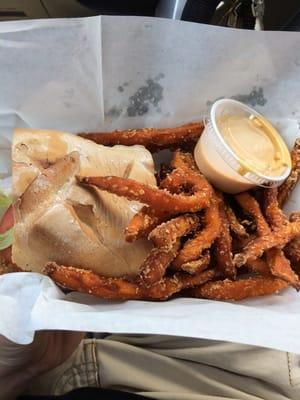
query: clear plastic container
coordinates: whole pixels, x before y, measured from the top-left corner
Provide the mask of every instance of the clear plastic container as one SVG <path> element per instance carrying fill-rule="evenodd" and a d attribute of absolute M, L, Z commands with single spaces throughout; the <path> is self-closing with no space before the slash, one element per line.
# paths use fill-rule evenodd
<path fill-rule="evenodd" d="M 265 187 L 278 186 L 287 178 L 291 171 L 291 159 L 289 151 L 285 143 L 276 129 L 272 126 L 268 120 L 251 108 L 237 101 L 229 99 L 223 99 L 215 102 L 211 108 L 209 117 L 206 122 L 204 131 L 195 148 L 194 154 L 196 162 L 200 170 L 210 181 L 215 187 L 225 192 L 235 194 L 257 186 Z"/>

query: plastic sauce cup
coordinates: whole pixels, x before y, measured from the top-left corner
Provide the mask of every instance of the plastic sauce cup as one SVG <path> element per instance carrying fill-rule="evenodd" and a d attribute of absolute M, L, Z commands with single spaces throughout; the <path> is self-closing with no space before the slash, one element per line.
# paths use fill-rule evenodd
<path fill-rule="evenodd" d="M 215 187 L 225 192 L 233 194 L 241 192 L 257 186 L 268 187 L 278 186 L 287 178 L 291 171 L 291 159 L 289 151 L 281 136 L 268 120 L 251 108 L 237 101 L 229 99 L 223 99 L 215 102 L 212 107 L 203 132 L 194 150 L 194 156 L 199 169 Z"/>

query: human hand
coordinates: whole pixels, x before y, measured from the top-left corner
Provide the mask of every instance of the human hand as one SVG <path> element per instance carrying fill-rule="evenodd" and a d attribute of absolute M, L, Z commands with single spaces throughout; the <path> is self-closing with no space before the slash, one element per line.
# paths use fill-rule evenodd
<path fill-rule="evenodd" d="M 10 400 L 15 399 L 17 395 L 21 394 L 32 379 L 58 366 L 68 359 L 76 349 L 84 336 L 84 333 L 79 332 L 57 331 L 42 331 L 37 332 L 32 343 L 28 345 L 22 345 L 16 344 L 8 340 L 4 337 L 0 335 L 0 377 L 1 399 L 6 400 Z"/>
<path fill-rule="evenodd" d="M 32 343 L 28 345 L 19 345 L 12 342 L 0 335 L 0 377 L 1 399 L 13 399 L 23 391 L 30 380 L 62 364 L 75 350 L 84 336 L 84 333 L 78 332 L 54 331 L 42 331 L 37 332 Z M 0 234 L 4 234 L 14 226 L 14 217 L 11 205 L 2 216 L 0 222 Z M 2 247 L 0 250 L 0 255 L 7 263 L 11 263 L 11 247 Z M 2 201 L 6 199 L 2 195 Z"/>
<path fill-rule="evenodd" d="M 6 210 L 6 211 L 0 220 L 0 235 L 3 234 L 11 228 L 13 227 L 14 223 L 13 210 L 11 206 Z M 6 263 L 11 263 L 11 246 L 10 246 L 6 248 L 2 248 L 0 245 L 0 257 L 4 259 Z M 0 240 L 0 244 L 1 246 L 1 242 Z"/>

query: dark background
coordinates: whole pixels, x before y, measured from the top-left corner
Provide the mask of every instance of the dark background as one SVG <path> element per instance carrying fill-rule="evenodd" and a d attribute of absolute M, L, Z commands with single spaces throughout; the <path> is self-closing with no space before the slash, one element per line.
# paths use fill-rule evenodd
<path fill-rule="evenodd" d="M 176 3 L 184 4 L 184 0 L 76 0 L 0 0 L 0 20 L 24 19 L 29 18 L 39 18 L 78 17 L 91 16 L 100 14 L 117 15 L 166 16 L 159 13 L 161 9 L 161 4 L 167 5 L 168 10 L 174 8 Z M 264 30 L 283 30 L 300 31 L 300 0 L 265 0 Z M 176 15 L 175 19 L 184 19 L 190 21 L 206 23 L 212 23 L 214 13 L 212 9 L 212 4 L 217 4 L 221 1 L 215 0 L 187 0 L 188 4 L 183 14 Z M 251 0 L 239 0 L 245 3 L 251 3 Z M 250 25 L 244 28 L 251 28 L 251 22 Z M 225 3 L 231 1 L 225 0 Z"/>

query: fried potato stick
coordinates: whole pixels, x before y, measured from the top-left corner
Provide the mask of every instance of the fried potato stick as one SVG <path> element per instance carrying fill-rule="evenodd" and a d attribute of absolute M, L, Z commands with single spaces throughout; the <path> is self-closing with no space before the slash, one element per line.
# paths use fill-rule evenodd
<path fill-rule="evenodd" d="M 163 149 L 169 149 L 171 150 L 180 147 L 190 148 L 194 146 L 201 135 L 204 127 L 203 122 L 196 122 L 183 125 L 178 127 L 161 129 L 153 128 L 132 129 L 120 131 L 101 133 L 80 133 L 79 136 L 93 141 L 106 146 L 123 145 L 127 146 L 138 145 L 142 145 L 152 152 L 156 152 Z"/>
<path fill-rule="evenodd" d="M 300 221 L 300 212 L 294 212 L 290 214 L 289 221 L 291 222 Z"/>
<path fill-rule="evenodd" d="M 174 153 L 172 161 L 172 168 L 176 168 L 172 171 L 168 170 L 164 165 L 163 169 L 167 172 L 162 174 L 164 178 L 160 182 L 159 189 L 165 189 L 172 193 L 180 193 L 187 187 L 188 183 L 186 178 L 186 174 L 194 174 L 194 178 L 197 183 L 198 189 L 203 188 L 212 191 L 211 187 L 205 178 L 200 174 L 192 155 L 178 150 Z M 145 206 L 132 218 L 125 230 L 125 238 L 128 242 L 132 242 L 142 237 L 146 237 L 151 231 L 153 229 L 160 224 L 165 221 L 170 217 L 170 212 L 165 212 Z"/>
<path fill-rule="evenodd" d="M 209 207 L 206 208 L 204 212 L 204 228 L 191 239 L 186 242 L 175 259 L 172 264 L 172 268 L 177 269 L 181 269 L 182 265 L 187 263 L 198 259 L 204 250 L 208 249 L 212 244 L 219 234 L 221 226 L 221 221 L 219 207 L 219 199 L 213 198 Z"/>
<path fill-rule="evenodd" d="M 161 280 L 165 274 L 166 269 L 176 256 L 180 245 L 180 238 L 196 229 L 199 223 L 199 218 L 195 215 L 190 215 L 186 214 L 170 220 L 167 222 L 162 224 L 152 231 L 149 237 L 156 247 L 150 251 L 150 253 L 140 268 L 139 280 L 146 285 L 150 285 Z"/>
<path fill-rule="evenodd" d="M 144 206 L 131 220 L 127 226 L 125 230 L 125 241 L 132 242 L 142 237 L 145 237 L 156 227 L 167 220 L 170 216 L 170 212 L 163 212 L 157 209 L 152 208 L 148 206 Z M 174 183 L 172 179 L 168 176 L 161 183 L 163 188 L 165 184 L 165 186 L 168 188 L 174 187 Z M 176 191 L 180 192 L 180 187 L 178 186 Z M 170 183 L 166 184 L 166 180 L 169 182 L 170 179 Z M 183 177 L 183 181 L 185 182 L 185 178 Z"/>
<path fill-rule="evenodd" d="M 250 244 L 257 236 L 256 234 L 251 234 L 246 238 L 232 238 L 232 244 L 233 252 L 234 254 L 242 252 L 246 246 Z"/>
<path fill-rule="evenodd" d="M 300 237 L 297 238 L 288 243 L 284 250 L 285 253 L 289 259 L 293 264 L 296 264 L 300 262 Z M 297 213 L 292 213 L 290 216 L 290 222 L 300 221 L 300 212 L 295 212 Z"/>
<path fill-rule="evenodd" d="M 293 285 L 294 287 L 299 288 L 299 281 L 298 276 L 294 273 L 288 260 L 280 249 L 275 248 L 266 251 L 267 263 L 271 272 L 273 275 L 286 281 Z M 246 213 L 247 212 L 255 219 L 258 234 L 262 239 L 273 235 L 271 229 L 264 218 L 258 203 L 249 193 L 243 193 L 236 196 L 237 200 Z M 265 210 L 266 215 L 273 229 L 280 228 L 284 225 L 286 225 L 287 219 L 279 208 L 277 201 L 277 190 L 273 188 L 271 189 L 265 189 L 263 195 Z M 256 267 L 265 267 L 261 264 L 258 264 L 258 261 L 254 259 L 250 259 L 246 265 L 250 270 Z"/>
<path fill-rule="evenodd" d="M 252 297 L 262 296 L 277 293 L 288 287 L 288 283 L 280 279 L 273 277 L 250 277 L 250 278 L 233 281 L 229 280 L 217 281 L 209 282 L 199 287 L 194 288 L 188 291 L 190 296 L 215 300 L 224 300 L 237 301 Z"/>
<path fill-rule="evenodd" d="M 160 212 L 148 206 L 144 206 L 138 213 L 134 215 L 125 229 L 125 240 L 128 242 L 133 242 L 140 238 L 145 237 L 157 226 L 168 219 L 169 214 Z"/>
<path fill-rule="evenodd" d="M 156 173 L 156 177 L 158 186 L 160 186 L 161 181 L 163 181 L 169 173 L 171 173 L 173 169 L 169 164 L 161 164 L 160 167 L 160 169 L 158 173 Z"/>
<path fill-rule="evenodd" d="M 279 245 L 272 246 L 275 235 L 279 241 L 284 239 L 284 227 L 287 227 L 288 221 L 282 212 L 279 208 L 277 200 L 277 190 L 273 188 L 264 190 L 263 196 L 264 206 L 266 215 L 273 229 L 273 232 L 264 218 L 259 205 L 252 195 L 245 193 L 236 196 L 237 200 L 244 210 L 248 212 L 255 220 L 259 237 L 250 242 L 243 252 L 235 256 L 235 262 L 240 266 L 249 262 L 249 268 L 253 267 L 253 262 L 265 252 L 268 266 L 273 275 L 286 281 L 298 289 L 299 287 L 299 279 L 292 269 L 289 261 L 280 248 L 271 248 Z M 251 256 L 244 258 L 242 257 L 248 252 Z"/>
<path fill-rule="evenodd" d="M 177 239 L 176 243 L 169 247 L 163 248 L 153 248 L 142 264 L 140 268 L 140 273 L 138 279 L 143 285 L 148 286 L 160 281 L 163 277 L 167 268 L 176 256 L 181 242 Z"/>
<path fill-rule="evenodd" d="M 234 256 L 234 261 L 237 267 L 239 267 L 247 263 L 248 260 L 251 261 L 256 259 L 262 256 L 264 252 L 274 247 L 282 248 L 293 239 L 300 237 L 300 222 L 296 221 L 297 222 L 290 223 L 279 230 L 277 230 L 270 234 L 260 237 L 254 239 L 247 245 L 242 253 L 239 253 Z"/>
<path fill-rule="evenodd" d="M 208 268 L 211 259 L 209 250 L 203 254 L 201 255 L 199 259 L 192 261 L 186 263 L 181 265 L 180 270 L 184 271 L 190 274 L 196 274 L 203 271 Z"/>
<path fill-rule="evenodd" d="M 300 262 L 300 239 L 299 237 L 289 242 L 291 243 L 288 243 L 284 250 L 284 252 L 290 261 L 295 264 Z"/>
<path fill-rule="evenodd" d="M 293 286 L 299 291 L 300 285 L 298 276 L 291 267 L 290 261 L 286 258 L 282 250 L 277 248 L 272 248 L 266 252 L 266 258 L 271 271 L 273 275 L 279 278 L 284 280 Z"/>
<path fill-rule="evenodd" d="M 171 161 L 171 167 L 174 169 L 170 173 L 166 175 L 164 179 L 160 183 L 160 188 L 165 189 L 173 193 L 179 193 L 185 190 L 190 190 L 191 192 L 193 187 L 187 178 L 192 176 L 196 183 L 197 181 L 197 186 L 198 190 L 202 189 L 209 191 L 212 196 L 213 190 L 211 186 L 206 179 L 200 172 L 193 157 L 191 153 L 184 152 L 180 150 L 174 151 L 173 157 Z"/>
<path fill-rule="evenodd" d="M 240 239 L 248 238 L 249 236 L 244 226 L 239 221 L 236 215 L 233 210 L 228 203 L 225 206 L 225 211 L 229 222 L 230 230 Z"/>
<path fill-rule="evenodd" d="M 273 275 L 288 281 L 292 284 L 297 286 L 298 277 L 294 273 L 291 268 L 290 264 L 280 249 L 272 249 L 266 252 L 268 266 Z M 271 229 L 267 223 L 262 213 L 259 205 L 255 198 L 248 193 L 243 193 L 236 196 L 236 198 L 241 207 L 253 217 L 256 223 L 258 235 L 261 237 L 268 235 L 272 235 Z M 265 211 L 268 218 L 271 223 L 272 228 L 280 227 L 286 220 L 286 219 L 282 212 L 278 207 L 277 202 L 277 194 L 276 189 L 265 189 L 264 193 Z M 258 263 L 256 259 L 248 262 L 247 266 L 250 270 L 254 267 L 263 267 L 263 265 Z"/>
<path fill-rule="evenodd" d="M 293 270 L 291 266 L 290 262 L 286 257 L 282 250 L 277 248 L 273 248 L 266 252 L 266 258 L 269 265 L 271 271 L 273 275 L 286 281 L 293 285 L 296 289 L 300 289 L 300 282 L 297 274 Z M 266 216 L 273 230 L 281 230 L 286 224 L 287 226 L 289 222 L 287 218 L 279 207 L 277 196 L 277 188 L 272 188 L 268 189 L 265 189 L 263 193 L 263 197 Z"/>
<path fill-rule="evenodd" d="M 178 217 L 172 219 L 162 224 L 157 227 L 150 233 L 148 238 L 153 242 L 156 247 L 165 248 L 169 248 L 173 246 L 180 238 L 197 229 L 200 222 L 200 218 L 195 214 L 185 214 Z"/>
<path fill-rule="evenodd" d="M 268 264 L 264 259 L 260 258 L 250 261 L 247 262 L 246 267 L 248 271 L 262 276 L 270 276 L 272 275 Z"/>
<path fill-rule="evenodd" d="M 221 224 L 220 231 L 215 241 L 215 253 L 214 251 L 218 272 L 219 270 L 222 274 L 231 279 L 236 279 L 236 268 L 233 262 L 232 249 L 232 239 L 230 234 L 230 230 L 229 223 L 225 209 L 224 199 L 220 195 L 221 200 L 220 201 L 219 208 Z"/>
<path fill-rule="evenodd" d="M 201 285 L 216 277 L 217 275 L 215 270 L 208 270 L 196 275 L 191 275 L 182 273 L 178 273 L 171 277 L 163 279 L 152 286 L 147 287 L 140 283 L 128 281 L 122 278 L 109 278 L 101 276 L 91 271 L 77 268 L 59 265 L 55 263 L 48 263 L 45 268 L 45 273 L 53 279 L 58 284 L 64 288 L 94 295 L 104 299 L 117 300 L 165 300 L 184 289 L 190 288 L 194 286 Z"/>
<path fill-rule="evenodd" d="M 272 188 L 268 189 L 265 189 L 263 193 L 263 202 L 265 214 L 268 221 L 272 229 L 280 228 L 284 225 L 288 224 L 288 219 L 280 208 L 279 206 L 277 192 L 278 194 L 277 188 Z"/>
<path fill-rule="evenodd" d="M 213 191 L 210 185 L 205 178 L 201 175 L 197 173 L 185 171 L 179 168 L 172 171 L 160 184 L 160 189 L 167 191 L 175 195 L 181 195 L 187 191 L 193 193 L 196 187 L 198 191 L 204 190 L 208 192 L 210 197 Z M 190 194 L 185 194 L 186 197 Z"/>
<path fill-rule="evenodd" d="M 298 181 L 300 176 L 300 139 L 297 139 L 291 152 L 292 165 L 292 169 L 290 174 L 289 176 L 285 181 L 278 189 L 278 202 L 280 207 L 284 207 L 283 206 L 286 202 L 290 196 Z"/>
<path fill-rule="evenodd" d="M 181 150 L 176 150 L 173 155 L 173 157 L 171 161 L 171 167 L 174 169 L 178 169 L 178 168 L 186 172 L 192 170 L 197 173 L 201 174 L 199 170 L 192 154 L 188 152 L 184 152 Z"/>
<path fill-rule="evenodd" d="M 257 232 L 259 236 L 263 236 L 271 233 L 271 230 L 264 217 L 262 213 L 259 205 L 255 198 L 253 196 L 246 192 L 236 195 L 235 197 L 237 201 L 244 211 L 246 213 L 250 215 L 250 216 L 255 219 Z"/>
<path fill-rule="evenodd" d="M 201 176 L 197 174 L 184 175 L 186 176 L 179 178 L 187 184 L 191 185 L 193 189 L 193 195 L 176 194 L 172 194 L 168 191 L 159 189 L 133 180 L 114 176 L 102 177 L 92 177 L 78 178 L 81 183 L 92 185 L 97 187 L 110 193 L 113 193 L 119 196 L 125 197 L 129 200 L 134 200 L 145 204 L 163 213 L 167 213 L 170 215 L 175 215 L 181 213 L 198 211 L 205 207 L 209 204 L 211 195 L 211 187 L 208 185 L 204 185 L 203 180 L 204 178 L 200 180 Z"/>

